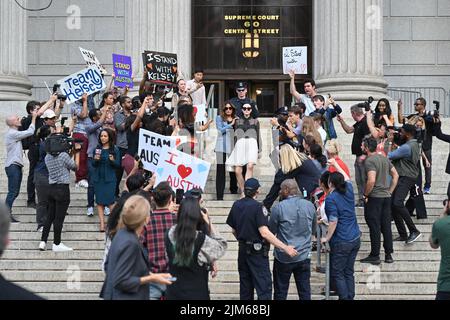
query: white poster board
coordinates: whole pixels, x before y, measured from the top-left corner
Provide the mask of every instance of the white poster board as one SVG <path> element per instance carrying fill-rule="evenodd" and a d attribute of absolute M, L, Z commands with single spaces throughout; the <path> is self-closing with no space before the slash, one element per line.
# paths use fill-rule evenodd
<path fill-rule="evenodd" d="M 203 103 L 202 105 L 195 105 L 194 107 L 195 121 L 196 123 L 205 122 L 207 121 L 206 107 Z"/>
<path fill-rule="evenodd" d="M 308 74 L 308 51 L 306 46 L 302 47 L 284 47 L 282 52 L 283 60 L 283 74 L 289 74 L 289 71 L 294 70 L 296 74 Z"/>
<path fill-rule="evenodd" d="M 88 68 L 84 69 L 69 76 L 57 82 L 61 85 L 61 93 L 67 97 L 68 104 L 73 103 L 81 99 L 84 93 L 90 95 L 105 89 L 106 88 L 106 84 L 104 80 L 98 67 L 94 65 Z"/>
<path fill-rule="evenodd" d="M 155 172 L 160 165 L 161 153 L 164 147 L 175 148 L 181 144 L 187 142 L 187 137 L 168 136 L 164 136 L 144 129 L 140 129 L 139 136 L 139 140 L 138 153 L 142 162 L 144 169 L 151 172 Z"/>
<path fill-rule="evenodd" d="M 93 66 L 93 65 L 97 66 L 103 75 L 105 75 L 107 74 L 107 70 L 102 66 L 94 52 L 86 49 L 79 47 L 79 49 L 85 61 L 88 66 Z"/>
<path fill-rule="evenodd" d="M 177 150 L 164 147 L 161 154 L 160 162 L 156 171 L 157 178 L 156 179 L 156 184 L 164 181 L 168 181 L 173 190 L 182 189 L 186 192 L 195 188 L 200 188 L 204 191 L 206 185 L 211 165 L 210 163 Z"/>

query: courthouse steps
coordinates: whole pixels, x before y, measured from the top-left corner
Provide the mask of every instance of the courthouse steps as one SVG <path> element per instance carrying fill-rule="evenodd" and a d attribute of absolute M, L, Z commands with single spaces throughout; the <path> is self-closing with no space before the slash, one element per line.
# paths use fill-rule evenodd
<path fill-rule="evenodd" d="M 49 299 L 86 300 L 97 300 L 104 277 L 101 267 L 104 245 L 104 235 L 98 232 L 98 216 L 90 218 L 86 216 L 86 190 L 71 186 L 71 202 L 62 237 L 65 244 L 76 249 L 72 252 L 56 254 L 50 251 L 41 252 L 37 250 L 41 234 L 36 232 L 35 217 L 35 209 L 26 208 L 26 167 L 21 192 L 15 203 L 14 213 L 22 223 L 11 226 L 11 243 L 0 262 L 0 272 L 7 278 Z M 428 242 L 432 223 L 440 216 L 449 178 L 445 173 L 445 166 L 449 150 L 448 145 L 436 140 L 434 148 L 433 184 L 432 189 L 433 194 L 425 197 L 428 210 L 428 220 L 414 220 L 424 235 L 416 243 L 409 245 L 399 242 L 394 243 L 394 264 L 380 264 L 379 269 L 357 262 L 355 266 L 357 299 L 372 299 L 376 300 L 395 299 L 415 300 L 420 299 L 433 299 L 436 291 L 436 282 L 440 258 L 439 250 L 430 250 Z M 232 203 L 237 199 L 236 195 L 225 194 L 224 201 L 215 201 L 215 165 L 213 165 L 204 197 L 213 221 L 228 241 L 228 253 L 218 262 L 219 270 L 218 278 L 210 281 L 211 295 L 212 299 L 239 299 L 239 279 L 237 269 L 237 243 L 225 222 Z M 270 188 L 275 170 L 270 163 L 266 161 L 256 167 L 256 175 L 262 183 L 261 201 Z M 357 209 L 357 216 L 363 233 L 361 249 L 357 259 L 365 257 L 370 249 L 369 236 L 362 209 Z M 354 157 L 349 154 L 351 136 L 344 135 L 339 127 L 338 134 L 344 148 L 341 158 L 346 162 L 353 174 Z M 314 299 L 323 299 L 320 293 L 324 284 L 324 275 L 312 270 L 311 281 Z M 3 172 L 0 177 L 0 198 L 6 198 L 7 180 Z M 264 139 L 264 158 L 271 151 L 270 140 Z M 296 290 L 293 280 L 288 297 L 296 300 Z M 444 132 L 450 132 L 450 121 L 446 121 Z M 80 287 L 73 282 L 79 271 Z M 207 153 L 212 154 L 213 143 L 208 143 Z M 5 159 L 4 149 L 0 148 L 0 159 Z M 312 254 L 313 268 L 316 264 L 316 253 Z M 393 236 L 397 237 L 396 226 L 392 224 Z M 51 232 L 48 247 L 50 248 L 53 234 Z M 263 122 L 263 127 L 267 127 L 267 122 Z"/>

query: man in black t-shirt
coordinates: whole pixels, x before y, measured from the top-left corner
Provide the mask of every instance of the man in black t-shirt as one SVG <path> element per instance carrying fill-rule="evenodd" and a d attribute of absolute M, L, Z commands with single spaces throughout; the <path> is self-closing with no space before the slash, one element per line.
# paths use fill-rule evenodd
<path fill-rule="evenodd" d="M 341 124 L 344 130 L 348 135 L 353 133 L 352 148 L 352 154 L 356 156 L 355 165 L 355 178 L 358 190 L 359 199 L 358 200 L 357 207 L 364 207 L 364 190 L 366 182 L 366 176 L 364 162 L 364 157 L 362 147 L 362 142 L 366 135 L 370 135 L 370 132 L 364 112 L 364 104 L 359 104 L 351 107 L 351 113 L 352 117 L 356 122 L 352 127 L 348 126 L 345 122 L 342 117 L 338 115 L 337 119 Z"/>

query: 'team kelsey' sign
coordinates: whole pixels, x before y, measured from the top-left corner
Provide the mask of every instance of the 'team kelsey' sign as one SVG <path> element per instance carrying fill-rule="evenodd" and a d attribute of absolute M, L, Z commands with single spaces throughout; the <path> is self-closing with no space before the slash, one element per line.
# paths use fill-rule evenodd
<path fill-rule="evenodd" d="M 74 103 L 82 98 L 83 94 L 87 93 L 89 95 L 105 89 L 106 85 L 102 76 L 101 72 L 97 66 L 93 65 L 94 66 L 84 69 L 69 76 L 57 82 L 61 85 L 61 90 L 62 94 L 66 96 L 68 103 Z"/>

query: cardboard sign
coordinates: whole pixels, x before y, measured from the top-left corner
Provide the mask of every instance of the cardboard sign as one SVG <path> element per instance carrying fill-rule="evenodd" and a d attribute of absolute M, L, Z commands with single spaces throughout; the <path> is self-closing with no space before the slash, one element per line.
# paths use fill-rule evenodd
<path fill-rule="evenodd" d="M 145 51 L 143 54 L 143 58 L 144 66 L 147 68 L 149 80 L 153 83 L 168 85 L 175 85 L 177 81 L 178 65 L 178 60 L 176 54 L 156 52 L 150 51 Z"/>
<path fill-rule="evenodd" d="M 57 82 L 60 84 L 61 93 L 67 97 L 67 101 L 69 104 L 77 101 L 81 99 L 84 93 L 86 93 L 89 95 L 93 94 L 106 88 L 106 84 L 104 80 L 98 67 L 94 65 L 88 68 L 82 70 L 67 77 Z"/>
<path fill-rule="evenodd" d="M 191 156 L 178 150 L 165 147 L 162 151 L 160 163 L 156 172 L 157 177 L 156 180 L 156 184 L 167 180 L 173 189 L 173 190 L 182 189 L 186 192 L 195 188 L 201 188 L 203 191 L 205 188 L 211 165 L 210 163 Z"/>
<path fill-rule="evenodd" d="M 140 129 L 139 136 L 139 140 L 138 153 L 140 157 L 143 164 L 145 170 L 152 172 L 155 172 L 160 165 L 161 152 L 164 147 L 172 148 L 176 148 L 181 144 L 187 142 L 187 137 L 163 136 L 153 132 L 142 129 Z"/>
<path fill-rule="evenodd" d="M 206 110 L 206 106 L 202 104 L 203 105 L 194 106 L 194 108 L 195 122 L 199 123 L 201 122 L 205 122 L 209 119 L 207 119 Z"/>
<path fill-rule="evenodd" d="M 288 74 L 290 70 L 294 70 L 296 74 L 308 74 L 307 53 L 307 47 L 284 47 L 282 52 L 283 60 L 283 70 L 284 74 Z"/>
<path fill-rule="evenodd" d="M 83 48 L 79 47 L 81 53 L 84 59 L 88 66 L 93 66 L 93 65 L 97 66 L 103 75 L 105 75 L 107 74 L 107 70 L 103 67 L 96 56 L 94 52 Z"/>
<path fill-rule="evenodd" d="M 132 71 L 132 60 L 130 56 L 126 56 L 115 54 L 113 54 L 113 67 L 115 75 L 114 86 L 123 88 L 127 86 L 130 88 L 133 88 Z"/>

